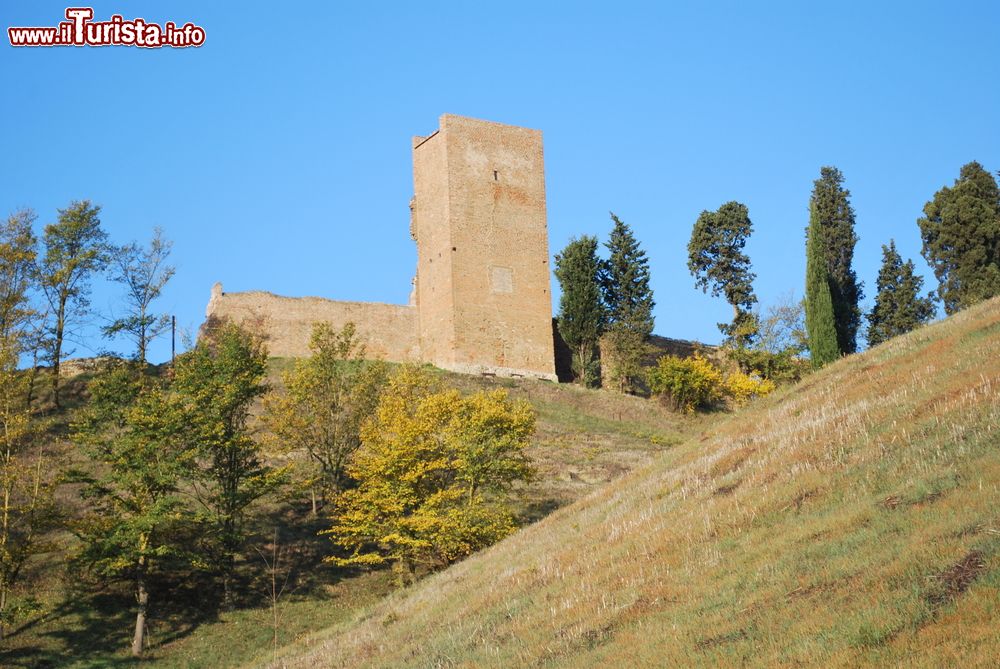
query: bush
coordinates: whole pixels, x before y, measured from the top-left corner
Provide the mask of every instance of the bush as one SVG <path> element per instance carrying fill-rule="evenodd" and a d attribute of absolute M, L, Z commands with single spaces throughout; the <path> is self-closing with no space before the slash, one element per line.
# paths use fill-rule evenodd
<path fill-rule="evenodd" d="M 758 376 L 778 383 L 795 382 L 801 379 L 803 375 L 810 370 L 808 360 L 801 358 L 794 349 L 787 349 L 777 352 L 752 348 L 727 348 L 726 353 L 739 367 L 742 371 L 752 376 Z"/>
<path fill-rule="evenodd" d="M 745 405 L 751 399 L 764 396 L 774 391 L 775 385 L 773 381 L 754 375 L 749 375 L 742 372 L 736 372 L 727 376 L 724 383 L 724 391 L 727 397 L 737 406 Z"/>
<path fill-rule="evenodd" d="M 696 353 L 692 358 L 685 358 L 669 355 L 660 358 L 656 366 L 649 370 L 648 379 L 651 391 L 675 409 L 690 413 L 697 409 L 705 409 L 727 398 L 736 406 L 742 406 L 754 398 L 764 396 L 774 391 L 776 383 L 757 374 L 748 374 L 741 371 L 735 371 L 724 376 L 722 372 L 708 360 Z"/>
<path fill-rule="evenodd" d="M 695 354 L 693 358 L 682 358 L 671 355 L 663 356 L 649 372 L 648 377 L 651 392 L 669 404 L 675 409 L 690 413 L 699 408 L 706 408 L 722 399 L 724 385 L 722 373 L 710 362 L 699 354 Z"/>

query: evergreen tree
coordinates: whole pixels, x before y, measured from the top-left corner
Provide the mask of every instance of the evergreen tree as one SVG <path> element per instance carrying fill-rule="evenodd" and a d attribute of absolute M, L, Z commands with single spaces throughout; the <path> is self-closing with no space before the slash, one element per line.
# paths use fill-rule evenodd
<path fill-rule="evenodd" d="M 852 268 L 853 254 L 858 238 L 854 230 L 855 216 L 850 200 L 850 192 L 843 187 L 844 176 L 836 167 L 822 167 L 820 179 L 816 180 L 811 198 L 811 228 L 822 227 L 823 253 L 825 257 L 829 288 L 833 305 L 838 347 L 841 354 L 854 353 L 857 349 L 857 334 L 861 321 L 860 301 L 863 297 L 862 286 Z"/>
<path fill-rule="evenodd" d="M 839 358 L 840 352 L 838 345 L 833 303 L 823 241 L 824 231 L 818 218 L 815 205 L 811 209 L 810 225 L 807 232 L 806 307 L 806 328 L 811 361 L 815 369 Z"/>
<path fill-rule="evenodd" d="M 869 322 L 868 335 L 868 342 L 871 347 L 898 335 L 903 334 L 929 321 L 934 316 L 934 306 L 932 298 L 919 296 L 924 280 L 915 274 L 915 268 L 911 259 L 904 263 L 896 248 L 893 239 L 888 246 L 882 245 L 883 260 L 877 281 L 877 294 L 874 307 L 867 317 Z"/>
<path fill-rule="evenodd" d="M 607 341 L 612 365 L 608 375 L 612 385 L 622 392 L 628 392 L 640 374 L 640 362 L 647 341 L 653 330 L 654 320 L 652 314 L 654 303 L 647 258 L 629 226 L 611 212 L 611 217 L 614 224 L 606 246 L 609 252 L 609 259 L 602 264 L 601 283 L 609 323 Z"/>
<path fill-rule="evenodd" d="M 606 316 L 601 294 L 600 279 L 601 264 L 597 254 L 598 240 L 592 236 L 584 236 L 578 239 L 572 239 L 562 252 L 555 257 L 555 275 L 560 284 L 561 292 L 559 314 L 557 320 L 559 333 L 573 352 L 574 367 L 577 377 L 583 385 L 590 386 L 594 380 L 594 356 L 605 325 Z"/>
<path fill-rule="evenodd" d="M 703 211 L 694 225 L 688 247 L 688 266 L 691 273 L 696 279 L 696 286 L 706 292 L 710 290 L 714 298 L 723 294 L 735 312 L 732 324 L 718 323 L 719 330 L 738 346 L 745 346 L 753 338 L 754 324 L 753 308 L 757 301 L 752 284 L 755 275 L 750 271 L 750 258 L 742 251 L 752 231 L 752 226 L 747 207 L 739 202 L 732 201 L 723 205 L 715 212 Z"/>
<path fill-rule="evenodd" d="M 923 242 L 922 254 L 932 268 L 939 282 L 938 295 L 943 301 L 946 313 L 950 314 L 980 301 L 1000 294 L 1000 190 L 994 177 L 977 162 L 972 162 L 962 167 L 959 177 L 951 188 L 944 186 L 924 208 L 924 217 L 918 220 Z"/>

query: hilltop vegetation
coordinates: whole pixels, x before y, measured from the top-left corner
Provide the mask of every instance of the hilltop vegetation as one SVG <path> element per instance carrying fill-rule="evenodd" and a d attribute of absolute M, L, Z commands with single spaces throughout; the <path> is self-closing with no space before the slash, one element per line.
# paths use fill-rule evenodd
<path fill-rule="evenodd" d="M 63 530 L 52 535 L 51 549 L 32 560 L 25 570 L 23 585 L 13 600 L 20 612 L 4 643 L 1 665 L 24 667 L 94 667 L 144 665 L 160 667 L 225 667 L 270 657 L 275 636 L 282 646 L 306 633 L 351 618 L 361 607 L 373 605 L 397 587 L 389 569 L 366 571 L 322 562 L 335 551 L 329 539 L 316 533 L 331 525 L 325 511 L 312 518 L 307 497 L 300 492 L 271 499 L 251 516 L 247 542 L 237 559 L 235 581 L 240 600 L 231 612 L 219 607 L 210 575 L 195 570 L 153 575 L 149 584 L 153 594 L 146 655 L 140 662 L 127 656 L 135 618 L 135 597 L 128 582 L 116 583 L 93 577 L 65 560 L 78 544 L 72 534 Z M 444 386 L 458 389 L 463 395 L 503 389 L 513 401 L 528 401 L 537 415 L 535 431 L 525 451 L 537 473 L 532 482 L 514 487 L 510 501 L 518 524 L 533 522 L 642 464 L 716 420 L 717 416 L 679 416 L 648 400 L 535 381 L 466 376 L 428 369 Z M 64 380 L 64 410 L 53 415 L 46 434 L 47 460 L 69 468 L 89 468 L 87 456 L 68 439 L 72 416 L 92 402 L 90 372 Z M 269 570 L 263 559 L 271 560 L 276 549 L 280 554 L 277 577 L 287 584 L 278 604 L 279 621 L 275 627 L 269 599 Z M 58 501 L 70 517 L 88 510 L 71 486 L 62 487 Z M 283 374 L 294 361 L 271 358 L 267 383 L 280 392 Z"/>
<path fill-rule="evenodd" d="M 992 300 L 828 367 L 658 456 L 652 463 L 604 487 L 487 550 L 285 650 L 276 666 L 567 666 L 988 666 L 995 662 L 1000 618 L 1000 471 L 1000 300 Z"/>

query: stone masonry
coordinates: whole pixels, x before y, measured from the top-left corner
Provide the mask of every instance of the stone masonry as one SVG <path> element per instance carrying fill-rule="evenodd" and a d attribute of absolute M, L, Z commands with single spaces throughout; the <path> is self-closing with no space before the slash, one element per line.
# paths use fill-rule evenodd
<path fill-rule="evenodd" d="M 410 305 L 341 302 L 319 298 L 287 298 L 264 292 L 224 293 L 221 284 L 214 285 L 205 316 L 252 322 L 266 334 L 271 355 L 285 357 L 307 356 L 309 336 L 313 323 L 323 321 L 337 328 L 353 321 L 371 356 L 395 362 L 427 362 L 455 372 L 556 379 L 555 370 L 542 142 L 540 131 L 445 114 L 436 133 L 413 139 L 414 198 L 411 202 L 410 234 L 417 244 L 417 271 Z"/>

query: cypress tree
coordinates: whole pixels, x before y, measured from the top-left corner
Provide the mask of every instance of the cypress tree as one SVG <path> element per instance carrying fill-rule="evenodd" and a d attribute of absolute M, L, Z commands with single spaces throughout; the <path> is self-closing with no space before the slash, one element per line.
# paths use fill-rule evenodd
<path fill-rule="evenodd" d="M 822 227 L 823 253 L 825 258 L 830 292 L 833 305 L 838 347 L 841 354 L 854 353 L 857 349 L 857 334 L 861 321 L 860 301 L 863 297 L 862 285 L 858 281 L 852 266 L 854 249 L 858 239 L 854 231 L 855 215 L 850 202 L 850 192 L 843 187 L 844 176 L 837 168 L 826 166 L 821 168 L 821 178 L 815 181 L 811 199 L 811 216 L 810 227 Z"/>
<path fill-rule="evenodd" d="M 811 361 L 815 369 L 839 358 L 840 352 L 838 345 L 832 296 L 824 247 L 823 231 L 814 204 L 811 208 L 810 225 L 807 231 L 806 303 L 806 328 Z"/>
<path fill-rule="evenodd" d="M 925 216 L 918 220 L 923 242 L 922 254 L 932 268 L 939 282 L 938 295 L 943 301 L 946 313 L 950 314 L 980 301 L 1000 294 L 1000 190 L 994 177 L 977 162 L 972 162 L 962 167 L 959 177 L 951 188 L 943 187 L 924 208 Z"/>
<path fill-rule="evenodd" d="M 612 213 L 613 228 L 606 244 L 610 257 L 603 265 L 601 273 L 601 284 L 608 317 L 608 341 L 613 365 L 609 375 L 611 382 L 622 392 L 628 392 L 639 372 L 640 361 L 647 341 L 652 332 L 654 323 L 652 311 L 654 305 L 653 294 L 649 285 L 650 275 L 646 254 L 640 247 L 630 227 Z"/>
<path fill-rule="evenodd" d="M 594 357 L 605 323 L 605 312 L 599 283 L 601 264 L 597 255 L 598 239 L 592 236 L 585 236 L 572 239 L 562 252 L 555 257 L 555 274 L 561 289 L 560 306 L 557 321 L 559 333 L 573 352 L 574 370 L 581 383 L 588 387 L 594 380 Z"/>
<path fill-rule="evenodd" d="M 877 281 L 877 294 L 874 307 L 867 317 L 869 322 L 868 342 L 871 347 L 898 335 L 903 334 L 929 321 L 934 316 L 934 306 L 932 298 L 919 296 L 924 280 L 915 274 L 915 268 L 911 259 L 904 263 L 896 248 L 893 239 L 888 246 L 882 245 L 883 260 Z"/>
<path fill-rule="evenodd" d="M 688 266 L 691 273 L 696 279 L 696 286 L 707 292 L 711 289 L 712 296 L 723 295 L 733 308 L 735 314 L 731 324 L 718 323 L 719 330 L 734 343 L 741 346 L 751 343 L 755 330 L 752 311 L 757 301 L 752 284 L 755 275 L 750 271 L 751 265 L 749 257 L 743 252 L 746 242 L 752 232 L 752 226 L 747 207 L 739 202 L 732 201 L 723 205 L 715 212 L 703 211 L 694 225 L 688 247 Z"/>

